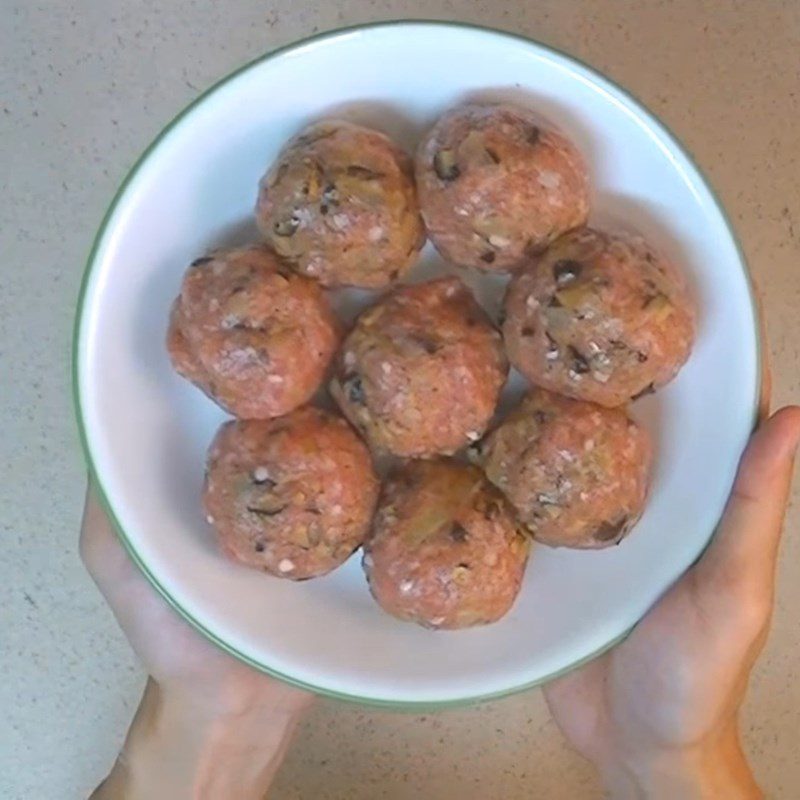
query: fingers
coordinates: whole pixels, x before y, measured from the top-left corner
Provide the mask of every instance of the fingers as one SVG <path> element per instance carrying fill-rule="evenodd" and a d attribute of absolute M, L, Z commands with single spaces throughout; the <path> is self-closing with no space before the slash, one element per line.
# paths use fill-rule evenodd
<path fill-rule="evenodd" d="M 87 489 L 79 546 L 81 558 L 89 573 L 107 600 L 112 588 L 130 574 L 131 566 L 128 557 L 117 536 L 107 514 L 98 499 L 97 492 L 90 479 Z"/>
<path fill-rule="evenodd" d="M 794 455 L 800 440 L 800 407 L 787 407 L 779 411 L 761 425 L 751 440 L 741 460 L 733 490 L 714 539 L 696 568 L 697 586 L 714 591 L 734 589 L 739 592 L 747 592 L 753 601 L 771 602 L 775 567 L 782 525 L 790 488 Z"/>

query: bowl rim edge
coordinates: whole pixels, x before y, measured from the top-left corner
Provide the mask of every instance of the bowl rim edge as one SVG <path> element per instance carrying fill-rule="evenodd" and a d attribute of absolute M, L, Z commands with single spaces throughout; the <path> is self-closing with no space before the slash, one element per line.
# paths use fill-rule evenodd
<path fill-rule="evenodd" d="M 634 111 L 641 116 L 674 148 L 687 160 L 708 192 L 726 227 L 744 274 L 754 322 L 756 377 L 752 416 L 752 428 L 756 427 L 766 385 L 765 374 L 766 370 L 764 320 L 757 293 L 745 254 L 732 222 L 708 177 L 682 143 L 663 121 L 633 94 L 576 56 L 522 34 L 478 24 L 455 21 L 410 18 L 361 23 L 319 32 L 290 42 L 261 54 L 230 72 L 202 91 L 167 123 L 141 153 L 126 173 L 102 218 L 88 253 L 79 289 L 72 336 L 71 359 L 72 404 L 90 483 L 96 489 L 99 501 L 112 522 L 117 536 L 133 562 L 160 596 L 198 633 L 231 656 L 262 672 L 291 685 L 328 698 L 397 711 L 417 712 L 460 707 L 499 699 L 540 686 L 565 675 L 597 658 L 627 638 L 636 624 L 594 651 L 558 670 L 534 680 L 486 694 L 478 693 L 445 700 L 406 700 L 350 694 L 310 684 L 278 671 L 246 655 L 227 643 L 181 606 L 151 572 L 131 543 L 109 500 L 93 458 L 81 401 L 80 380 L 81 370 L 80 349 L 87 291 L 100 247 L 106 235 L 108 226 L 129 186 L 150 156 L 173 129 L 214 92 L 257 65 L 304 46 L 366 30 L 427 26 L 473 31 L 503 37 L 528 45 L 577 65 L 600 84 L 604 84 L 620 94 Z M 703 550 L 714 536 L 712 530 Z"/>

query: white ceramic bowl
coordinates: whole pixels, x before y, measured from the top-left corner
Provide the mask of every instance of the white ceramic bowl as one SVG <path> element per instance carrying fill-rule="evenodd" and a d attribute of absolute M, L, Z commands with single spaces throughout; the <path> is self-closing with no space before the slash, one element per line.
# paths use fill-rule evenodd
<path fill-rule="evenodd" d="M 700 554 L 714 529 L 733 478 L 737 459 L 754 423 L 760 380 L 758 325 L 745 264 L 729 222 L 703 177 L 674 137 L 634 99 L 593 70 L 556 51 L 513 35 L 453 24 L 403 22 L 368 26 L 319 36 L 262 57 L 208 90 L 161 133 L 126 178 L 101 226 L 89 260 L 79 306 L 74 351 L 76 403 L 87 456 L 128 551 L 160 593 L 198 630 L 239 658 L 271 674 L 330 695 L 386 704 L 447 704 L 500 695 L 544 681 L 602 651 L 623 636 L 657 598 Z M 285 582 L 228 562 L 218 551 L 199 504 L 206 446 L 224 414 L 171 370 L 163 344 L 169 307 L 187 263 L 210 247 L 254 238 L 252 215 L 258 179 L 285 140 L 311 120 L 333 113 L 382 128 L 410 149 L 442 110 L 467 98 L 509 99 L 531 104 L 575 139 L 587 158 L 596 190 L 594 221 L 637 228 L 685 268 L 699 311 L 698 339 L 691 359 L 674 383 L 633 409 L 654 435 L 658 450 L 651 500 L 642 521 L 622 546 L 597 553 L 535 548 L 519 600 L 505 619 L 485 628 L 456 632 L 434 632 L 391 619 L 371 601 L 357 556 L 328 577 L 304 583 Z M 496 302 L 497 287 L 482 279 L 478 286 L 487 302 Z M 424 256 L 429 273 L 440 264 L 429 247 Z"/>

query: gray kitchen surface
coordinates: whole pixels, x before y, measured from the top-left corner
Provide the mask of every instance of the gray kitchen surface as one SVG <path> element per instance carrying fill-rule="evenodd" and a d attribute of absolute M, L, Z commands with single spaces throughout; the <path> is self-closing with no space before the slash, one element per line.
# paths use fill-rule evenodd
<path fill-rule="evenodd" d="M 15 800 L 85 797 L 110 767 L 141 692 L 144 675 L 77 557 L 77 536 L 86 478 L 71 407 L 70 372 L 71 327 L 79 283 L 92 238 L 111 197 L 137 156 L 173 115 L 211 83 L 263 52 L 318 31 L 371 20 L 422 17 L 461 20 L 523 33 L 587 61 L 634 93 L 677 133 L 711 179 L 735 223 L 765 304 L 774 374 L 775 405 L 800 398 L 800 3 L 678 0 L 621 2 L 471 0 L 298 2 L 294 0 L 102 0 L 31 2 L 1 1 L 0 46 L 0 521 L 2 525 L 0 576 L 0 798 Z M 305 722 L 271 796 L 278 800 L 399 800 L 600 798 L 603 794 L 590 767 L 566 747 L 537 690 L 490 704 L 418 717 L 323 701 Z M 746 746 L 769 797 L 794 800 L 800 785 L 797 733 L 800 723 L 800 534 L 796 490 L 782 552 L 777 609 L 768 647 L 754 674 L 743 722 Z"/>

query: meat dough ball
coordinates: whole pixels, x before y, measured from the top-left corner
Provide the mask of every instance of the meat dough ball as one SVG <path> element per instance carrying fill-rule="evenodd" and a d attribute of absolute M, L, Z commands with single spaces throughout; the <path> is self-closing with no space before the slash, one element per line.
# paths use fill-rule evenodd
<path fill-rule="evenodd" d="M 331 393 L 347 417 L 366 437 L 374 448 L 405 457 L 426 457 L 440 453 L 450 454 L 481 436 L 493 415 L 508 369 L 499 334 L 465 285 L 455 278 L 445 278 L 397 289 L 360 315 L 337 358 L 335 377 L 331 384 Z"/>
<path fill-rule="evenodd" d="M 694 338 L 694 314 L 680 275 L 639 236 L 606 233 L 589 228 L 567 234 L 512 280 L 505 299 L 504 339 L 511 362 L 533 382 L 558 393 L 615 407 L 669 382 L 688 358 Z"/>
<path fill-rule="evenodd" d="M 540 126 L 534 113 L 527 108 L 506 104 L 467 104 L 447 112 L 436 124 L 419 146 L 416 162 L 416 172 L 421 208 L 429 236 L 444 258 L 456 264 L 493 271 L 506 271 L 516 269 L 528 255 L 541 250 L 562 233 L 586 223 L 589 207 L 589 189 L 587 169 L 581 155 L 563 135 Z"/>
<path fill-rule="evenodd" d="M 174 368 L 229 412 L 241 418 L 269 418 L 284 414 L 308 401 L 322 382 L 340 339 L 340 327 L 322 291 L 316 283 L 291 272 L 265 247 L 249 247 L 240 249 L 216 252 L 195 261 L 185 274 L 180 295 L 173 304 L 167 346 Z"/>
<path fill-rule="evenodd" d="M 387 479 L 381 496 L 372 534 L 365 545 L 363 564 L 372 594 L 383 609 L 395 617 L 433 628 L 453 629 L 494 622 L 509 611 L 519 591 L 529 550 L 529 540 L 520 532 L 502 495 L 486 481 L 478 468 L 445 460 L 408 462 Z"/>
<path fill-rule="evenodd" d="M 384 134 L 342 120 L 326 120 L 310 126 L 290 142 L 261 181 L 256 211 L 258 225 L 272 247 L 293 264 L 300 273 L 317 279 L 325 286 L 384 287 L 408 270 L 414 263 L 425 240 L 409 157 Z"/>
<path fill-rule="evenodd" d="M 368 531 L 379 489 L 367 448 L 342 418 L 308 406 L 279 419 L 226 422 L 220 429 L 209 450 L 204 496 L 204 507 L 224 552 L 235 560 L 280 577 L 300 580 L 326 574 L 344 562 L 362 543 Z"/>
<path fill-rule="evenodd" d="M 472 448 L 490 481 L 500 488 L 515 508 L 519 519 L 539 541 L 549 545 L 576 548 L 603 548 L 620 542 L 642 515 L 646 498 L 652 458 L 651 444 L 647 433 L 620 409 L 611 409 L 587 402 L 568 399 L 543 390 L 534 390 L 485 441 Z"/>

